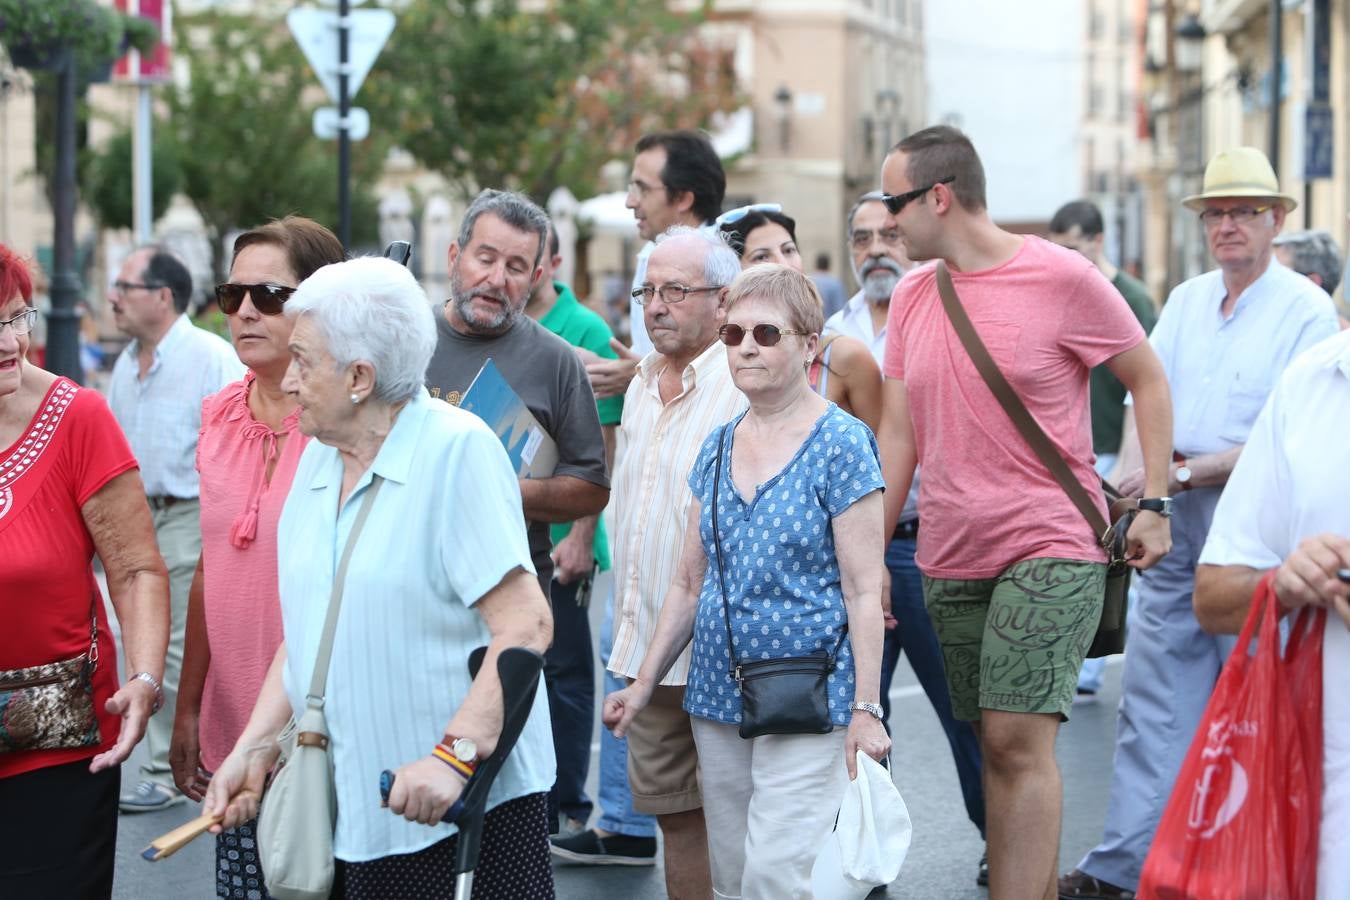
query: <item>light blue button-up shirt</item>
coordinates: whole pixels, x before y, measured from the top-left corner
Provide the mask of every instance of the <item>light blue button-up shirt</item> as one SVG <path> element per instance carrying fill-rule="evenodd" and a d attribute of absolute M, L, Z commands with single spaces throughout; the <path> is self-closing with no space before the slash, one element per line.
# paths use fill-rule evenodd
<path fill-rule="evenodd" d="M 422 826 L 380 808 L 379 774 L 428 756 L 466 696 L 471 681 L 466 663 L 472 650 L 489 642 L 489 631 L 473 605 L 517 567 L 533 574 L 516 476 L 496 435 L 473 414 L 431 399 L 421 387 L 400 413 L 370 467 L 338 509 L 344 467 L 335 448 L 312 440 L 302 456 L 278 526 L 279 583 L 287 661 L 283 680 L 294 711 L 303 712 L 338 562 L 374 472 L 385 479 L 350 558 L 327 679 L 324 709 L 331 739 L 338 807 L 334 855 L 352 863 L 420 850 L 455 833 L 453 825 Z M 521 737 L 493 784 L 488 807 L 552 787 L 555 770 L 546 694 L 540 689 Z"/>
<path fill-rule="evenodd" d="M 147 495 L 197 499 L 200 487 L 195 462 L 202 401 L 243 376 L 246 371 L 232 346 L 218 336 L 195 326 L 184 313 L 176 320 L 155 349 L 153 361 L 144 378 L 139 378 L 138 341 L 134 340 L 120 354 L 114 366 L 108 387 L 108 404 L 126 436 L 136 458 Z"/>
<path fill-rule="evenodd" d="M 1324 291 L 1302 275 L 1288 269 L 1272 259 L 1266 271 L 1239 296 L 1231 316 L 1225 319 L 1220 308 L 1227 294 L 1220 269 L 1187 280 L 1173 290 L 1149 339 L 1166 371 L 1172 395 L 1175 450 L 1187 456 L 1219 452 L 1244 444 L 1256 417 L 1281 373 L 1303 350 L 1338 332 L 1338 321 L 1333 303 Z"/>

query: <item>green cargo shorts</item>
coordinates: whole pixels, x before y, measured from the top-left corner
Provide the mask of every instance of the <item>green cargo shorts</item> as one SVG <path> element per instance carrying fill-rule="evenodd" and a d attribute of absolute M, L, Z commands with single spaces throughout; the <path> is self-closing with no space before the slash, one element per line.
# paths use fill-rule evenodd
<path fill-rule="evenodd" d="M 1057 713 L 1067 722 L 1080 669 L 1100 619 L 1104 595 L 1106 564 L 1062 559 L 1040 558 L 1017 563 L 996 578 L 972 580 L 922 578 L 926 605 L 943 653 L 944 665 L 955 718 L 977 722 L 983 709 L 1031 713 Z"/>

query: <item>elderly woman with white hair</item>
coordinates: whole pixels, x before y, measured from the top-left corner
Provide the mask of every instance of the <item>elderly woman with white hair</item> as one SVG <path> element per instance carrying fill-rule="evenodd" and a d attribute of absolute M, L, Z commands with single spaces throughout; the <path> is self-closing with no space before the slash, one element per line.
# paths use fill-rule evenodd
<path fill-rule="evenodd" d="M 335 898 L 440 898 L 449 892 L 457 834 L 439 819 L 458 797 L 473 766 L 492 752 L 500 734 L 502 710 L 495 658 L 503 648 L 519 645 L 543 652 L 551 639 L 551 613 L 533 574 L 516 477 L 496 436 L 475 415 L 432 400 L 422 382 L 436 339 L 433 311 L 407 269 L 385 259 L 360 259 L 324 267 L 304 282 L 287 304 L 296 321 L 289 345 L 293 358 L 283 385 L 300 406 L 300 431 L 313 437 L 299 463 L 278 529 L 279 584 L 284 638 L 247 726 L 211 781 L 205 807 L 230 827 L 255 817 L 266 777 L 278 758 L 277 734 L 305 703 L 339 563 L 363 506 L 367 517 L 350 547 L 324 695 L 337 800 Z M 540 692 L 514 751 L 497 776 L 488 806 L 474 888 L 475 897 L 553 898 L 547 838 L 547 797 L 554 771 L 546 701 Z M 381 808 L 378 786 L 382 769 L 396 771 L 388 809 Z M 489 647 L 479 675 L 471 680 L 465 661 L 483 643 Z"/>

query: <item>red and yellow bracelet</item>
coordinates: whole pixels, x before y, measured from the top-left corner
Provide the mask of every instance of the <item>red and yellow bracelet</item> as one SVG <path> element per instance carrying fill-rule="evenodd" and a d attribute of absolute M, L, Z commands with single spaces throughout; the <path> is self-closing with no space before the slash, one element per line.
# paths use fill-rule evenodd
<path fill-rule="evenodd" d="M 455 756 L 451 750 L 442 743 L 438 743 L 431 754 L 453 769 L 467 781 L 474 773 L 476 767 L 472 764 L 464 762 Z"/>

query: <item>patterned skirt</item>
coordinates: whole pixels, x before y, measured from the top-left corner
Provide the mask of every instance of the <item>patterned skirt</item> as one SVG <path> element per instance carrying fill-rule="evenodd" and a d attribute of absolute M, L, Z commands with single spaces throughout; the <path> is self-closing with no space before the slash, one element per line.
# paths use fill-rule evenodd
<path fill-rule="evenodd" d="M 554 900 L 555 895 L 548 839 L 548 793 L 535 793 L 504 803 L 485 814 L 480 854 L 474 877 L 472 896 L 475 900 Z M 337 900 L 443 900 L 454 895 L 453 865 L 458 841 L 457 834 L 419 851 L 357 863 L 337 861 L 336 881 L 332 897 Z"/>
<path fill-rule="evenodd" d="M 257 818 L 235 828 L 223 831 L 216 839 L 216 897 L 228 900 L 271 900 L 265 886 L 256 839 Z"/>

